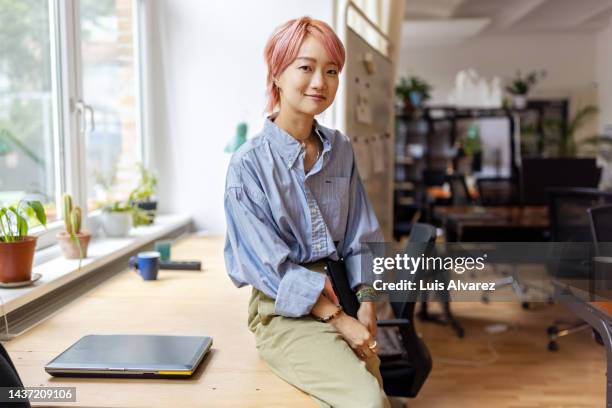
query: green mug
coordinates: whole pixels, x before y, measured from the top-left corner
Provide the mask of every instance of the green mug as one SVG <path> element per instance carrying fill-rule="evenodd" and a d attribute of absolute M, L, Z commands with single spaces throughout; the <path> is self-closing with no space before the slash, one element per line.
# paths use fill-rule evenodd
<path fill-rule="evenodd" d="M 159 240 L 161 241 L 156 241 L 154 245 L 154 250 L 160 253 L 160 260 L 165 261 L 170 260 L 171 254 L 171 241 L 167 240 Z"/>

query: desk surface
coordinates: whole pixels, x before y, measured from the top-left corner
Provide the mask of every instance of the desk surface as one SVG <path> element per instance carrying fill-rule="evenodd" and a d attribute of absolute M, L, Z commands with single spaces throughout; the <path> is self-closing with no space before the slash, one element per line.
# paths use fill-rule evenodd
<path fill-rule="evenodd" d="M 97 407 L 166 407 L 170 406 L 245 407 L 277 406 L 308 407 L 316 406 L 311 398 L 274 375 L 257 353 L 253 336 L 247 327 L 247 305 L 251 288 L 236 289 L 226 275 L 222 256 L 223 242 L 221 238 L 201 238 L 191 237 L 172 245 L 172 259 L 201 259 L 204 272 L 184 271 L 161 271 L 158 281 L 144 282 L 136 273 L 126 270 L 72 302 L 58 313 L 22 335 L 4 344 L 13 359 L 26 386 L 77 386 L 77 403 L 65 405 Z M 44 371 L 43 365 L 85 334 L 115 334 L 155 334 L 210 335 L 214 338 L 213 348 L 191 379 L 176 380 L 53 378 Z"/>
<path fill-rule="evenodd" d="M 437 206 L 434 210 L 435 214 L 444 222 L 451 221 L 465 225 L 484 226 L 500 226 L 519 227 L 521 226 L 547 228 L 549 224 L 548 210 L 546 206 L 494 206 L 490 207 L 470 206 L 448 207 Z"/>

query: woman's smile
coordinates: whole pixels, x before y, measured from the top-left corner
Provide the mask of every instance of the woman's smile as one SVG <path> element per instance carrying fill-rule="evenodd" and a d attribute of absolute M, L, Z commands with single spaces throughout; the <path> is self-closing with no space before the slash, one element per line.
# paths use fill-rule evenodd
<path fill-rule="evenodd" d="M 306 94 L 304 95 L 318 102 L 324 102 L 326 99 L 327 98 L 323 95 L 319 94 Z"/>

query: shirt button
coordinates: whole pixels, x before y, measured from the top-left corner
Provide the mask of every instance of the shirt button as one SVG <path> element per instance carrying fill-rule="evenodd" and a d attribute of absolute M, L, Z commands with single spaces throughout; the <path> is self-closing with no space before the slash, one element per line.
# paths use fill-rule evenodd
<path fill-rule="evenodd" d="M 314 247 L 315 250 L 319 250 L 320 249 L 320 245 L 319 244 L 315 244 Z"/>

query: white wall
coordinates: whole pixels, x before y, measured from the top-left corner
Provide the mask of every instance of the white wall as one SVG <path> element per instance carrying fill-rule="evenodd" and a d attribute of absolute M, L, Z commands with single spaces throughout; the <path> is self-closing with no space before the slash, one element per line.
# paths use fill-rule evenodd
<path fill-rule="evenodd" d="M 518 68 L 524 72 L 545 69 L 549 75 L 535 89 L 534 95 L 544 97 L 569 96 L 575 92 L 593 85 L 596 80 L 596 34 L 556 34 L 554 35 L 485 35 L 467 40 L 459 45 L 420 47 L 416 44 L 403 43 L 399 63 L 398 76 L 404 76 L 409 73 L 422 76 L 435 86 L 432 102 L 446 104 L 448 95 L 454 84 L 455 77 L 458 71 L 471 67 L 475 68 L 480 75 L 490 79 L 495 75 L 499 76 L 504 80 L 513 77 Z M 610 36 L 607 45 L 609 53 Z"/>
<path fill-rule="evenodd" d="M 600 32 L 597 38 L 597 79 L 599 91 L 599 101 L 600 113 L 599 118 L 600 130 L 604 130 L 604 126 L 612 126 L 612 18 L 608 27 Z"/>
<path fill-rule="evenodd" d="M 189 213 L 194 216 L 197 228 L 221 234 L 225 229 L 225 218 L 223 210 L 223 195 L 226 170 L 230 155 L 223 152 L 224 146 L 235 133 L 237 122 L 246 120 L 249 126 L 249 137 L 258 132 L 263 122 L 266 71 L 263 56 L 265 42 L 275 27 L 290 19 L 307 15 L 333 24 L 333 2 L 328 0 L 271 0 L 253 1 L 235 0 L 213 1 L 189 0 L 151 0 L 147 22 L 150 30 L 148 39 L 152 116 L 149 122 L 153 141 L 150 154 L 153 167 L 159 176 L 160 210 Z"/>

